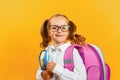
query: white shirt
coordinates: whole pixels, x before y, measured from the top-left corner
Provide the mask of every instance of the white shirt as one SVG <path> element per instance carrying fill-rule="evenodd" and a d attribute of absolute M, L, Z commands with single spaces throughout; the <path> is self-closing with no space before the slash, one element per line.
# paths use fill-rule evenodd
<path fill-rule="evenodd" d="M 81 57 L 76 49 L 73 50 L 73 55 L 74 67 L 73 72 L 68 70 L 69 69 L 65 69 L 63 66 L 64 66 L 64 57 L 63 59 L 65 51 L 67 48 L 67 47 L 71 45 L 71 44 L 72 43 L 68 42 L 64 44 L 59 46 L 56 48 L 52 45 L 49 45 L 46 49 L 48 53 L 49 59 L 49 61 L 52 61 L 56 63 L 56 65 L 53 71 L 54 75 L 53 76 L 50 80 L 87 80 L 87 77 L 85 67 L 83 63 L 83 61 Z M 39 68 L 36 75 L 36 79 L 39 80 L 43 80 L 40 74 L 41 74 L 42 70 L 40 68 L 39 66 Z"/>

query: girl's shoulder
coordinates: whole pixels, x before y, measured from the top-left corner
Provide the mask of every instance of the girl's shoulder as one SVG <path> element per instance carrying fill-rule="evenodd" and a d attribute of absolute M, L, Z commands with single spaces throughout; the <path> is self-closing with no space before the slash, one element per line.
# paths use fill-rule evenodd
<path fill-rule="evenodd" d="M 45 50 L 49 50 L 51 47 L 51 45 L 48 45 L 45 49 Z"/>

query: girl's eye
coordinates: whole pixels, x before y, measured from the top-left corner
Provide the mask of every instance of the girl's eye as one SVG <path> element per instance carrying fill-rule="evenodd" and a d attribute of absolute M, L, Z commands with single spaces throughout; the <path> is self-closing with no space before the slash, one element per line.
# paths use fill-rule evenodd
<path fill-rule="evenodd" d="M 51 29 L 58 29 L 56 28 L 58 27 L 55 26 L 51 27 Z"/>
<path fill-rule="evenodd" d="M 69 26 L 68 25 L 64 25 L 63 27 L 62 25 L 62 29 L 64 29 L 68 30 L 69 28 Z"/>
<path fill-rule="evenodd" d="M 63 29 L 66 29 L 65 25 L 64 27 L 60 27 Z"/>

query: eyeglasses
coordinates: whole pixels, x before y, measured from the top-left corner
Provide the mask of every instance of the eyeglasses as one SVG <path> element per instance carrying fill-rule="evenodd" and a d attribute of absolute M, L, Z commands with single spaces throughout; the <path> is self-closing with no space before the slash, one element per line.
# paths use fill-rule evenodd
<path fill-rule="evenodd" d="M 50 25 L 50 30 L 54 32 L 57 32 L 60 28 L 62 32 L 67 32 L 69 30 L 70 26 L 68 25 L 64 25 L 60 26 L 56 25 Z"/>

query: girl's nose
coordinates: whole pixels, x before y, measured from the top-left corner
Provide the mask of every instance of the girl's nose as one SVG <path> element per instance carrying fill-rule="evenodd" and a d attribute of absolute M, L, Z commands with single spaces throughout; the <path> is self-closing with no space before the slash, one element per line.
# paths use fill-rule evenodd
<path fill-rule="evenodd" d="M 61 28 L 60 26 L 57 30 L 57 32 L 62 32 Z"/>

